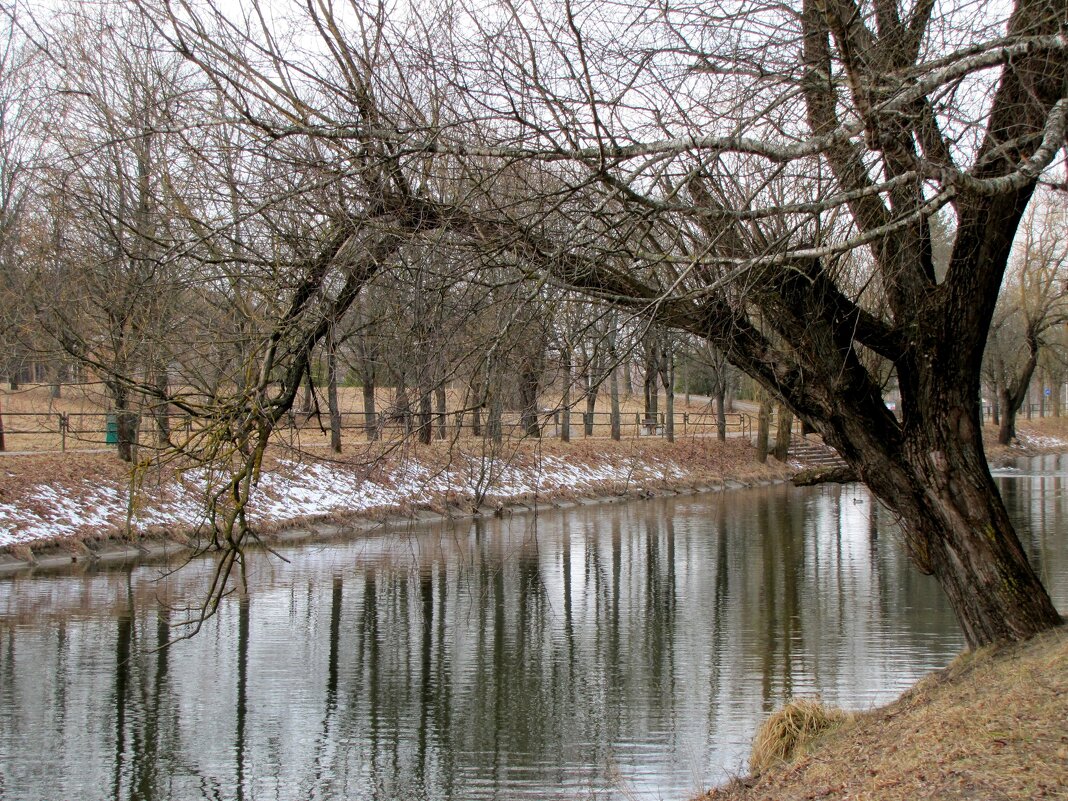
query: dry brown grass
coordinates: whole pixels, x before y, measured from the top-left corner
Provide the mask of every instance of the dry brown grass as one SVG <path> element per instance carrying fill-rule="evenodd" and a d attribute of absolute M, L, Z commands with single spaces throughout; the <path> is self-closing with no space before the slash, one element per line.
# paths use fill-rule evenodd
<path fill-rule="evenodd" d="M 104 397 L 100 385 L 65 386 L 60 398 L 53 398 L 47 385 L 24 385 L 14 392 L 6 387 L 0 388 L 0 410 L 3 416 L 6 449 L 10 451 L 59 451 L 63 445 L 59 424 L 60 414 L 68 414 L 72 431 L 67 440 L 67 448 L 99 448 L 104 444 L 105 416 Z"/>
<path fill-rule="evenodd" d="M 749 763 L 752 774 L 758 775 L 777 765 L 788 762 L 803 751 L 821 735 L 838 727 L 847 719 L 848 715 L 842 710 L 826 707 L 818 699 L 794 698 L 767 718 L 758 730 L 754 740 Z"/>
<path fill-rule="evenodd" d="M 991 423 L 984 425 L 983 432 L 984 447 L 988 460 L 995 462 L 1019 456 L 1024 456 L 1047 452 L 1064 450 L 1064 446 L 1051 443 L 1035 445 L 1034 440 L 1050 439 L 1068 441 L 1068 416 L 1050 417 L 1045 418 L 1019 419 L 1016 425 L 1018 440 L 1007 446 L 997 444 L 998 428 Z"/>
<path fill-rule="evenodd" d="M 14 392 L 0 385 L 0 411 L 3 415 L 7 451 L 50 451 L 105 448 L 105 416 L 109 403 L 101 385 L 96 383 L 63 386 L 61 397 L 52 398 L 49 385 L 26 384 Z M 323 428 L 327 425 L 325 401 L 319 399 L 321 418 L 296 410 L 288 425 L 281 426 L 275 438 L 280 445 L 304 448 L 327 447 L 330 435 Z M 712 433 L 716 429 L 711 407 L 695 398 L 689 404 L 681 393 L 675 400 L 676 428 L 679 436 Z M 345 441 L 363 442 L 363 396 L 361 387 L 339 387 L 338 394 Z M 640 396 L 624 395 L 621 399 L 621 423 L 624 438 L 636 438 L 647 433 L 640 429 L 644 401 Z M 606 392 L 600 392 L 597 399 L 592 438 L 610 438 L 609 399 Z M 571 416 L 571 434 L 573 441 L 586 438 L 581 415 L 586 401 L 575 394 Z M 448 390 L 447 395 L 449 437 L 455 439 L 456 411 L 465 405 L 464 393 Z M 392 387 L 376 390 L 376 405 L 379 413 L 386 413 L 395 401 Z M 505 412 L 503 424 L 511 438 L 520 439 L 521 431 L 518 411 Z M 558 437 L 560 420 L 547 412 L 541 420 L 546 438 Z M 561 396 L 548 392 L 541 397 L 541 409 L 559 409 Z M 142 446 L 151 447 L 155 443 L 152 424 L 142 424 L 141 436 Z M 384 434 L 387 439 L 399 439 L 403 434 L 400 425 L 395 421 L 387 423 Z M 68 414 L 70 430 L 64 443 L 60 433 L 60 414 Z M 740 417 L 735 414 L 728 417 L 732 433 L 740 430 Z M 180 438 L 183 430 L 181 419 L 173 418 L 174 437 Z M 462 438 L 472 439 L 468 413 Z M 661 411 L 667 402 L 661 397 Z M 693 418 L 687 426 L 687 414 Z"/>
<path fill-rule="evenodd" d="M 817 798 L 856 801 L 886 801 L 1000 799 L 1008 801 L 1068 798 L 1068 630 L 1062 627 L 1026 643 L 964 654 L 946 669 L 930 676 L 893 704 L 858 716 L 820 739 L 819 745 L 790 763 L 769 770 L 759 776 L 737 780 L 702 797 L 708 801 L 785 801 Z"/>

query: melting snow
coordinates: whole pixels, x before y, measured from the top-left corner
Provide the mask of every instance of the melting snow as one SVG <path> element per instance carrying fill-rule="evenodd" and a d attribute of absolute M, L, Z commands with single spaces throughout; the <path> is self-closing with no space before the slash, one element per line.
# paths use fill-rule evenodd
<path fill-rule="evenodd" d="M 1026 447 L 1040 449 L 1054 449 L 1068 447 L 1068 442 L 1058 437 L 1045 436 L 1021 433 L 1018 437 L 1019 441 Z"/>
<path fill-rule="evenodd" d="M 657 460 L 609 462 L 594 466 L 572 464 L 560 457 L 545 457 L 528 466 L 475 457 L 458 457 L 449 469 L 434 471 L 414 461 L 377 480 L 364 479 L 348 468 L 326 464 L 281 461 L 276 470 L 262 474 L 249 513 L 257 523 L 282 524 L 304 518 L 335 514 L 352 514 L 427 503 L 450 493 L 499 501 L 564 488 L 581 492 L 604 484 L 637 483 L 684 477 L 688 472 L 678 463 Z M 42 484 L 14 504 L 0 504 L 0 546 L 94 534 L 121 529 L 126 524 L 129 507 L 129 487 L 112 483 L 87 481 L 67 491 Z M 189 531 L 204 520 L 204 500 L 207 489 L 207 474 L 203 471 L 189 471 L 180 482 L 161 488 L 145 489 L 135 495 L 131 526 L 141 532 L 152 526 Z"/>

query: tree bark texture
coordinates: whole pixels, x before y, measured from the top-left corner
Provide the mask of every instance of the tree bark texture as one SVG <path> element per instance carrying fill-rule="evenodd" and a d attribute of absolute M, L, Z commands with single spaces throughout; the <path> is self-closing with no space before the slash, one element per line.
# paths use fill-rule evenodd
<path fill-rule="evenodd" d="M 490 393 L 487 415 L 486 430 L 488 438 L 493 442 L 498 444 L 503 441 L 503 401 L 498 387 Z"/>
<path fill-rule="evenodd" d="M 486 401 L 482 384 L 477 377 L 470 382 L 469 390 L 472 425 L 472 432 L 475 437 L 482 437 L 481 411 Z"/>
<path fill-rule="evenodd" d="M 725 382 L 721 380 L 716 386 L 716 415 L 717 439 L 722 442 L 726 440 L 727 429 L 726 406 L 726 400 L 727 390 Z"/>
<path fill-rule="evenodd" d="M 609 319 L 607 341 L 609 368 L 610 422 L 611 438 L 618 442 L 621 438 L 621 422 L 619 376 L 619 370 L 617 344 L 618 332 L 618 317 L 614 312 Z"/>
<path fill-rule="evenodd" d="M 584 419 L 584 433 L 586 437 L 593 436 L 596 416 L 596 403 L 601 384 L 604 379 L 604 353 L 602 348 L 598 345 L 593 356 L 586 362 L 585 371 L 585 402 L 586 413 Z"/>
<path fill-rule="evenodd" d="M 756 446 L 757 452 L 757 461 L 761 464 L 766 463 L 769 453 L 770 423 L 770 418 L 771 402 L 762 396 L 760 403 L 758 413 L 758 426 Z"/>
<path fill-rule="evenodd" d="M 674 442 L 674 405 L 675 355 L 672 341 L 669 334 L 665 331 L 662 336 L 658 371 L 666 393 L 665 409 L 664 434 L 668 442 Z"/>
<path fill-rule="evenodd" d="M 775 443 L 772 454 L 777 461 L 785 463 L 788 457 L 794 416 L 785 405 L 779 404 L 777 411 L 777 421 Z"/>
<path fill-rule="evenodd" d="M 539 437 L 541 432 L 538 420 L 538 399 L 542 370 L 542 362 L 543 356 L 539 353 L 525 358 L 521 366 L 519 380 L 519 391 L 521 407 L 521 425 L 524 431 L 528 436 Z"/>
<path fill-rule="evenodd" d="M 327 397 L 330 426 L 330 447 L 333 453 L 342 453 L 341 415 L 338 396 L 338 372 L 337 343 L 335 335 L 335 326 L 331 325 L 327 331 L 326 344 L 327 376 Z"/>
<path fill-rule="evenodd" d="M 563 390 L 560 414 L 561 423 L 559 437 L 562 442 L 570 442 L 570 432 L 572 365 L 572 357 L 570 349 L 565 347 L 562 354 Z"/>
<path fill-rule="evenodd" d="M 116 425 L 117 451 L 120 460 L 129 463 L 134 461 L 137 438 L 138 420 L 138 415 L 130 410 L 130 392 L 123 383 L 108 383 L 108 389 L 111 396 Z"/>
<path fill-rule="evenodd" d="M 373 379 L 366 379 L 362 387 L 364 422 L 364 427 L 366 438 L 370 441 L 378 439 L 379 431 L 375 401 L 375 383 Z"/>
<path fill-rule="evenodd" d="M 421 388 L 419 398 L 419 425 L 418 429 L 419 441 L 423 444 L 430 444 L 432 440 L 433 428 L 432 393 L 430 388 Z"/>
<path fill-rule="evenodd" d="M 655 426 L 659 415 L 659 394 L 658 379 L 660 372 L 662 356 L 661 352 L 658 332 L 650 329 L 645 338 L 645 356 L 643 388 L 644 404 L 644 423 L 651 426 Z"/>
<path fill-rule="evenodd" d="M 157 426 L 157 442 L 162 447 L 169 443 L 171 430 L 170 419 L 170 404 L 161 401 L 154 404 L 152 412 Z M 166 367 L 160 367 L 155 371 L 154 380 L 154 387 L 157 398 L 167 398 L 169 390 L 169 377 Z"/>
<path fill-rule="evenodd" d="M 439 383 L 435 388 L 434 392 L 435 402 L 435 411 L 437 423 L 436 434 L 438 440 L 444 441 L 447 437 L 447 401 L 446 388 L 444 383 Z"/>

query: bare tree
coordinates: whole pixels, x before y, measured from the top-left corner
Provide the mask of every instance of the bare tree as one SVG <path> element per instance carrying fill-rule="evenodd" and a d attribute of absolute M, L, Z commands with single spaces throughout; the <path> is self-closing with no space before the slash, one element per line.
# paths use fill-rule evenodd
<path fill-rule="evenodd" d="M 626 6 L 514 2 L 483 11 L 451 7 L 439 17 L 350 8 L 342 21 L 329 6 L 307 6 L 301 25 L 319 38 L 315 47 L 281 47 L 283 34 L 225 18 L 220 8 L 178 3 L 147 9 L 176 48 L 206 72 L 243 122 L 287 154 L 302 140 L 317 157 L 298 162 L 330 178 L 341 200 L 311 228 L 312 254 L 290 262 L 289 302 L 263 342 L 263 368 L 244 404 L 257 410 L 238 436 L 263 444 L 277 415 L 290 404 L 309 352 L 326 333 L 326 320 L 342 317 L 368 279 L 412 240 L 443 230 L 492 262 L 565 286 L 711 343 L 834 447 L 901 520 L 905 546 L 917 567 L 939 579 L 971 645 L 1025 637 L 1061 622 L 1020 545 L 986 466 L 980 432 L 980 364 L 1013 238 L 1038 180 L 1064 143 L 1066 122 L 1064 4 L 1033 0 L 937 9 L 933 2 L 856 4 L 853 0 L 742 5 L 737 9 L 636 2 Z M 943 208 L 957 221 L 944 274 L 936 269 L 930 217 Z M 881 390 L 891 371 L 902 393 L 900 420 L 886 408 Z M 234 497 L 246 497 L 252 466 L 234 477 Z"/>
<path fill-rule="evenodd" d="M 26 109 L 32 98 L 32 79 L 28 73 L 32 65 L 32 55 L 21 41 L 13 21 L 3 16 L 0 31 L 0 348 L 4 353 L 2 368 L 12 387 L 16 388 L 27 344 L 23 334 L 33 315 L 25 302 L 25 272 L 20 264 L 25 254 L 25 233 L 28 226 L 28 183 L 35 158 L 33 151 L 33 117 Z"/>
<path fill-rule="evenodd" d="M 1015 438 L 1016 415 L 1027 394 L 1050 330 L 1062 326 L 1068 318 L 1068 243 L 1064 207 L 1048 195 L 1044 203 L 1030 207 L 1017 241 L 1017 251 L 1009 269 L 992 321 L 984 369 L 994 388 L 999 416 L 998 443 L 1004 445 Z"/>
<path fill-rule="evenodd" d="M 138 385 L 153 387 L 152 396 L 166 396 L 168 366 L 174 347 L 163 334 L 175 323 L 182 281 L 166 267 L 158 246 L 165 224 L 163 167 L 171 153 L 161 130 L 168 127 L 182 90 L 180 59 L 156 51 L 144 20 L 127 13 L 121 31 L 88 12 L 77 11 L 60 19 L 47 58 L 42 58 L 41 88 L 49 97 L 47 112 L 64 121 L 62 136 L 48 136 L 49 164 L 37 172 L 54 232 L 38 261 L 33 296 L 38 319 L 68 352 L 91 367 L 106 387 L 115 421 L 119 456 L 132 461 L 137 440 L 141 400 L 150 396 L 137 391 Z M 163 442 L 170 436 L 166 403 L 150 404 Z"/>
<path fill-rule="evenodd" d="M 508 108 L 534 108 L 484 153 L 541 159 L 557 173 L 573 171 L 572 193 L 553 210 L 572 225 L 565 236 L 539 237 L 547 222 L 501 214 L 497 223 L 512 233 L 497 240 L 565 284 L 625 304 L 712 341 L 834 446 L 902 520 L 906 547 L 917 566 L 940 580 L 972 645 L 1027 636 L 1061 621 L 1019 544 L 985 464 L 980 433 L 978 368 L 1011 244 L 1039 175 L 1063 145 L 1066 113 L 1063 7 L 1018 0 L 1007 19 L 973 7 L 935 19 L 934 4 L 857 6 L 851 2 L 746 8 L 726 27 L 701 11 L 640 6 L 638 33 L 617 40 L 610 13 L 567 5 L 542 11 L 521 5 L 492 33 L 498 84 L 520 87 L 508 95 Z M 929 217 L 940 208 L 950 208 L 958 221 L 946 275 L 940 280 L 934 268 Z M 887 410 L 878 381 L 857 354 L 869 350 L 893 365 L 903 399 L 901 421 Z M 552 40 L 555 51 L 527 49 L 509 58 L 503 48 L 525 36 Z M 981 104 L 948 89 L 964 79 L 986 94 Z M 755 25 L 772 34 L 758 39 L 732 33 Z M 631 254 L 627 261 L 604 257 L 610 252 Z M 451 153 L 472 152 L 458 140 Z M 449 149 L 438 139 L 427 149 Z"/>

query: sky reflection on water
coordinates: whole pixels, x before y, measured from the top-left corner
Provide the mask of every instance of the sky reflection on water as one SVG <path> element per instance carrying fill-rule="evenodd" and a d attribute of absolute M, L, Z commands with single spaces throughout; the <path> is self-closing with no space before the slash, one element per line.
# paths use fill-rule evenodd
<path fill-rule="evenodd" d="M 158 652 L 183 604 L 196 601 L 212 565 L 202 560 L 163 580 L 158 565 L 0 581 L 0 796 L 6 799 L 69 798 L 295 799 L 686 798 L 742 769 L 759 718 L 793 694 L 821 694 L 828 703 L 859 709 L 882 703 L 957 653 L 964 643 L 935 583 L 906 565 L 888 515 L 858 486 L 800 489 L 780 487 L 590 507 L 284 550 L 290 564 L 258 554 L 253 560 L 249 595 L 232 595 L 198 637 Z M 998 479 L 1020 531 L 1062 610 L 1068 593 L 1063 461 L 1046 458 Z"/>

